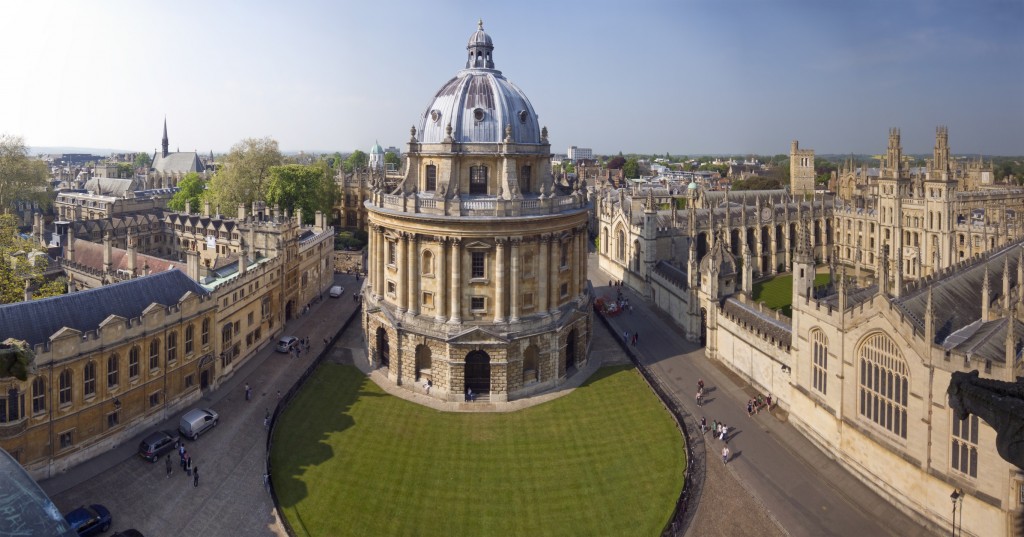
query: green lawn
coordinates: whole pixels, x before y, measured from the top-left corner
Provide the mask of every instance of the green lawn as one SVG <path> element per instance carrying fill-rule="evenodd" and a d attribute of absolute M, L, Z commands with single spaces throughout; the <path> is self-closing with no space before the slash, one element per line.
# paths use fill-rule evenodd
<path fill-rule="evenodd" d="M 792 300 L 792 274 L 784 274 L 771 279 L 756 283 L 752 286 L 753 300 L 765 303 L 766 307 L 777 310 L 788 316 L 792 314 L 791 304 Z M 829 283 L 829 273 L 818 273 L 815 277 L 815 286 L 820 286 Z"/>
<path fill-rule="evenodd" d="M 670 416 L 632 367 L 603 368 L 573 393 L 547 403 L 513 413 L 441 413 L 386 394 L 352 366 L 323 364 L 283 415 L 276 428 L 272 455 L 273 479 L 285 516 L 299 536 L 473 536 L 658 535 L 668 520 L 683 483 L 684 457 L 683 440 Z"/>

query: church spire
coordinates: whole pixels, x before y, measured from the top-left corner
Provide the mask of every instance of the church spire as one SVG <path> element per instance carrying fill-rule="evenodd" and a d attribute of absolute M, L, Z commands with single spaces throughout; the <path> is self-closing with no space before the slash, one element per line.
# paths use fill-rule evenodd
<path fill-rule="evenodd" d="M 167 126 L 166 117 L 165 117 L 163 129 L 162 146 L 162 157 L 167 157 L 169 152 L 169 141 L 167 131 Z"/>

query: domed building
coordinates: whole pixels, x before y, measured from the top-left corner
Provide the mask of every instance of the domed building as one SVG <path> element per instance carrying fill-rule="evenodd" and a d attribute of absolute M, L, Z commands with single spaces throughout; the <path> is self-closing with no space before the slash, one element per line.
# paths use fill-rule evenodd
<path fill-rule="evenodd" d="M 383 169 L 385 164 L 385 158 L 384 160 L 385 153 L 382 147 L 375 141 L 374 145 L 371 147 L 368 159 L 368 166 L 373 169 L 378 170 Z"/>
<path fill-rule="evenodd" d="M 494 68 L 493 43 L 480 24 L 468 41 L 466 66 L 438 90 L 411 131 L 404 177 L 395 189 L 378 181 L 365 205 L 368 212 L 369 252 L 362 319 L 368 343 L 368 357 L 375 367 L 386 368 L 389 379 L 406 388 L 448 401 L 463 401 L 470 389 L 474 397 L 499 402 L 551 389 L 586 363 L 591 337 L 591 293 L 586 274 L 588 201 L 584 191 L 557 185 L 552 177 L 548 137 L 526 95 Z"/>

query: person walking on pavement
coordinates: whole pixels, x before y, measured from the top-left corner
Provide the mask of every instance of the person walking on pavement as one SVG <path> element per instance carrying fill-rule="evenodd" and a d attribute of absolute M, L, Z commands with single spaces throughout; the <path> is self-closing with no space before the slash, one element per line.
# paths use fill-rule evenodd
<path fill-rule="evenodd" d="M 196 466 L 193 470 L 193 485 L 194 487 L 198 487 L 199 477 L 198 470 L 198 466 Z"/>
<path fill-rule="evenodd" d="M 172 472 L 172 464 L 170 459 L 170 455 L 169 452 L 166 456 L 165 460 L 166 464 L 166 477 L 169 478 Z"/>
<path fill-rule="evenodd" d="M 700 425 L 702 436 L 706 434 L 707 429 L 707 425 L 706 418 L 702 416 L 701 418 Z"/>
<path fill-rule="evenodd" d="M 245 394 L 245 400 L 250 402 L 251 398 L 251 389 L 248 383 L 246 383 L 244 388 Z"/>
<path fill-rule="evenodd" d="M 725 441 L 727 436 L 728 428 L 724 423 L 722 426 L 720 440 Z"/>
<path fill-rule="evenodd" d="M 192 472 L 192 460 L 190 455 L 186 454 L 186 471 L 187 475 L 191 476 Z"/>
<path fill-rule="evenodd" d="M 184 472 L 185 471 L 186 465 L 186 459 L 187 453 L 188 452 L 183 449 L 180 453 L 180 462 L 181 468 Z"/>
<path fill-rule="evenodd" d="M 722 456 L 723 464 L 727 464 L 730 455 L 730 451 L 727 444 L 723 446 L 722 451 Z"/>

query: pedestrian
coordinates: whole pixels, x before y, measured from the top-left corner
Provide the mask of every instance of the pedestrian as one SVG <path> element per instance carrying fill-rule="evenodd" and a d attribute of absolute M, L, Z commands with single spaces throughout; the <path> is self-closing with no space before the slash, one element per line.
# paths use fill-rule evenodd
<path fill-rule="evenodd" d="M 728 425 L 722 424 L 721 434 L 720 438 L 723 442 L 726 441 L 728 429 Z"/>
<path fill-rule="evenodd" d="M 718 432 L 718 428 L 719 426 L 717 420 L 713 420 L 711 430 L 713 434 L 713 436 L 717 436 Z"/>
<path fill-rule="evenodd" d="M 702 436 L 706 434 L 707 426 L 706 418 L 702 416 L 700 423 L 701 433 L 702 431 Z"/>
<path fill-rule="evenodd" d="M 698 381 L 698 386 L 699 390 L 703 391 L 704 387 L 704 382 L 702 378 L 701 377 Z"/>
<path fill-rule="evenodd" d="M 329 342 L 329 338 L 325 337 L 323 340 L 325 348 L 327 346 Z"/>
<path fill-rule="evenodd" d="M 193 470 L 193 485 L 194 487 L 198 487 L 199 477 L 198 470 L 198 466 L 196 466 Z"/>
<path fill-rule="evenodd" d="M 248 383 L 246 383 L 245 386 L 245 400 L 250 402 L 251 398 L 251 389 Z"/>
<path fill-rule="evenodd" d="M 635 347 L 637 344 L 638 338 L 638 334 L 639 333 L 635 332 L 632 337 L 632 345 Z"/>
<path fill-rule="evenodd" d="M 178 447 L 178 451 L 179 455 L 183 458 L 185 450 L 183 443 L 179 443 L 177 447 Z"/>
<path fill-rule="evenodd" d="M 624 330 L 623 335 L 623 339 L 625 343 L 628 343 L 629 341 L 629 332 Z"/>
<path fill-rule="evenodd" d="M 698 390 L 697 394 L 696 395 L 696 400 L 698 407 L 702 407 L 702 392 Z"/>
<path fill-rule="evenodd" d="M 186 471 L 187 475 L 191 476 L 192 472 L 192 460 L 190 456 L 191 455 L 186 454 Z"/>
<path fill-rule="evenodd" d="M 166 466 L 166 477 L 169 478 L 172 472 L 172 464 L 170 459 L 170 455 L 169 452 L 166 456 L 165 460 Z"/>
<path fill-rule="evenodd" d="M 723 446 L 722 450 L 722 454 L 723 464 L 727 464 L 730 455 L 730 451 L 727 444 Z"/>
<path fill-rule="evenodd" d="M 281 399 L 281 391 L 279 390 L 277 390 L 277 398 L 279 402 Z"/>
<path fill-rule="evenodd" d="M 186 464 L 187 451 L 183 451 L 180 455 L 180 461 L 181 469 L 185 472 Z"/>
<path fill-rule="evenodd" d="M 753 401 L 748 399 L 747 408 L 748 417 L 752 417 L 753 413 Z"/>
<path fill-rule="evenodd" d="M 767 410 L 771 411 L 772 399 L 772 395 L 769 393 L 766 398 Z"/>

